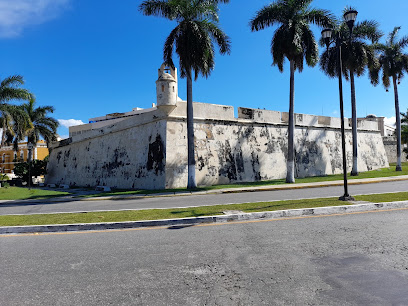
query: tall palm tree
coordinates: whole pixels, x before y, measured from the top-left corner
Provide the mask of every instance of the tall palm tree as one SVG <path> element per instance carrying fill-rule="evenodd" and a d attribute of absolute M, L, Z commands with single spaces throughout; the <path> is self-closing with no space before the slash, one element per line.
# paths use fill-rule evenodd
<path fill-rule="evenodd" d="M 171 31 L 164 44 L 164 61 L 166 65 L 174 68 L 174 64 L 172 58 L 174 48 L 179 57 L 181 77 L 187 77 L 187 122 L 188 156 L 188 181 L 187 188 L 196 188 L 195 169 L 193 115 L 192 78 L 194 72 L 195 81 L 200 73 L 204 78 L 209 76 L 215 65 L 214 58 L 215 60 L 214 42 L 218 45 L 220 54 L 230 53 L 230 40 L 226 34 L 219 28 L 218 21 L 218 3 L 228 3 L 230 0 L 149 0 L 143 2 L 139 8 L 144 15 L 151 16 L 158 16 L 177 21 L 177 26 Z"/>
<path fill-rule="evenodd" d="M 394 94 L 396 118 L 397 151 L 397 160 L 396 171 L 402 171 L 401 162 L 401 120 L 399 106 L 398 85 L 403 77 L 404 73 L 408 71 L 408 54 L 404 53 L 404 49 L 408 46 L 408 35 L 397 41 L 397 34 L 401 27 L 395 27 L 389 35 L 385 44 L 376 44 L 375 47 L 379 54 L 379 61 L 380 65 L 378 69 L 374 69 L 371 76 L 372 82 L 376 86 L 379 82 L 379 71 L 382 70 L 382 82 L 387 91 L 391 84 L 390 79 L 391 77 L 394 89 Z"/>
<path fill-rule="evenodd" d="M 264 7 L 256 13 L 255 17 L 250 21 L 251 31 L 258 31 L 270 26 L 278 25 L 271 42 L 271 51 L 273 59 L 273 65 L 277 65 L 280 72 L 283 72 L 285 57 L 290 61 L 290 99 L 289 112 L 288 135 L 288 149 L 286 182 L 291 183 L 295 183 L 294 172 L 294 131 L 295 127 L 294 116 L 294 75 L 296 70 L 302 73 L 304 60 L 306 60 L 307 65 L 312 67 L 317 64 L 319 55 L 317 43 L 314 35 L 310 28 L 310 24 L 314 24 L 322 27 L 330 27 L 333 23 L 333 17 L 328 11 L 320 9 L 311 8 L 310 6 L 313 0 L 278 0 Z"/>
<path fill-rule="evenodd" d="M 378 28 L 378 23 L 374 21 L 365 21 L 356 23 L 351 34 L 344 16 L 343 19 L 337 26 L 337 31 L 341 31 L 341 35 L 344 39 L 342 47 L 342 68 L 345 79 L 350 81 L 351 89 L 352 122 L 353 156 L 353 165 L 351 175 L 358 176 L 358 150 L 357 127 L 356 95 L 355 84 L 355 76 L 359 77 L 365 74 L 368 66 L 369 71 L 378 66 L 378 61 L 375 55 L 374 47 L 368 42 L 369 40 L 372 44 L 378 42 L 382 35 Z M 322 71 L 330 77 L 338 77 L 337 48 L 334 46 L 326 49 L 321 55 L 320 64 Z M 355 9 L 351 7 L 347 7 L 344 12 Z M 325 45 L 323 38 L 320 42 L 321 46 Z"/>
<path fill-rule="evenodd" d="M 57 137 L 57 129 L 60 123 L 54 118 L 47 115 L 54 112 L 54 107 L 50 106 L 35 107 L 36 100 L 33 96 L 28 102 L 21 105 L 22 110 L 27 114 L 31 122 L 33 127 L 27 131 L 27 140 L 35 146 L 40 139 L 40 136 L 43 137 L 47 144 L 52 141 L 55 141 Z"/>
<path fill-rule="evenodd" d="M 0 147 L 4 146 L 6 139 L 6 131 L 12 131 L 11 126 L 13 122 L 18 123 L 17 119 L 23 115 L 12 105 L 9 102 L 13 100 L 29 100 L 31 96 L 28 90 L 19 87 L 24 84 L 23 76 L 17 75 L 8 77 L 1 81 L 0 86 L 0 115 L 2 127 L 2 137 Z M 13 112 L 16 116 L 13 120 Z"/>

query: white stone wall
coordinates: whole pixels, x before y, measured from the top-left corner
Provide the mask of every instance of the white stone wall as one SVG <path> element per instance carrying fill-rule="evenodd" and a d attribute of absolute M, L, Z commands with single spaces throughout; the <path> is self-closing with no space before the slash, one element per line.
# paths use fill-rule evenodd
<path fill-rule="evenodd" d="M 383 141 L 385 149 L 388 159 L 389 163 L 396 163 L 397 161 L 397 140 L 395 136 L 385 136 L 384 138 L 383 136 Z M 407 159 L 407 155 L 408 154 L 403 151 L 407 146 L 407 145 L 402 144 L 401 151 L 401 161 L 406 163 Z"/>
<path fill-rule="evenodd" d="M 180 101 L 170 115 L 157 108 L 102 127 L 85 125 L 84 132 L 77 134 L 69 139 L 53 144 L 48 168 L 47 183 L 62 184 L 77 186 L 92 186 L 103 185 L 119 188 L 158 189 L 183 187 L 187 186 L 187 151 L 186 102 Z M 201 185 L 224 184 L 238 182 L 249 182 L 284 178 L 286 174 L 287 136 L 287 113 L 243 108 L 238 109 L 238 118 L 234 118 L 234 109 L 230 106 L 194 103 L 195 124 L 196 166 L 197 183 Z M 299 114 L 295 114 L 296 125 L 295 136 L 296 162 L 295 173 L 297 177 L 337 174 L 342 172 L 340 119 L 336 118 Z M 369 122 L 361 121 L 359 125 L 359 171 L 365 171 L 388 166 L 388 161 L 377 122 Z M 352 164 L 352 147 L 351 131 L 347 119 L 346 128 L 347 159 L 350 172 Z M 82 131 L 80 126 L 76 131 Z"/>
<path fill-rule="evenodd" d="M 264 124 L 242 121 L 196 120 L 195 126 L 196 150 L 196 169 L 197 183 L 201 185 L 224 184 L 238 182 L 250 182 L 262 180 L 280 179 L 286 177 L 287 135 L 287 126 L 282 124 Z M 307 127 L 297 126 L 295 133 L 296 167 L 296 177 L 326 175 L 342 173 L 341 136 L 340 129 L 320 127 Z M 170 119 L 168 123 L 167 137 L 166 188 L 186 187 L 187 182 L 187 160 L 185 154 L 187 149 L 186 130 L 186 124 L 184 120 Z M 365 171 L 388 166 L 387 158 L 379 131 L 367 131 L 359 130 L 359 171 Z M 351 130 L 347 130 L 346 139 L 348 166 L 351 172 L 352 160 L 352 141 Z"/>
<path fill-rule="evenodd" d="M 163 189 L 165 185 L 165 160 L 166 120 L 157 120 L 149 123 L 136 125 L 132 127 L 123 126 L 109 132 L 99 131 L 101 135 L 88 138 L 79 139 L 65 146 L 57 146 L 51 151 L 46 182 L 56 184 L 65 184 L 73 186 L 108 186 L 116 188 L 155 189 Z"/>

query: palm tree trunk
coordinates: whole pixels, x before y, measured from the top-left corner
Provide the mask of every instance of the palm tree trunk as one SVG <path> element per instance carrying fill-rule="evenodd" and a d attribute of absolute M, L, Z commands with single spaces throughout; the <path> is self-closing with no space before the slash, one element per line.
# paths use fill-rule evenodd
<path fill-rule="evenodd" d="M 188 178 L 187 189 L 193 189 L 197 187 L 196 183 L 195 172 L 195 158 L 194 135 L 194 122 L 193 107 L 192 86 L 192 82 L 191 69 L 187 74 L 187 131 L 188 163 Z"/>
<path fill-rule="evenodd" d="M 394 93 L 395 97 L 395 101 L 396 121 L 396 126 L 397 146 L 397 160 L 396 171 L 402 171 L 401 162 L 401 122 L 399 104 L 398 89 L 397 84 L 397 80 L 396 76 L 393 76 Z"/>
<path fill-rule="evenodd" d="M 0 147 L 3 147 L 5 143 L 6 135 L 6 118 L 3 118 L 2 134 L 1 142 Z"/>
<path fill-rule="evenodd" d="M 295 129 L 294 114 L 294 77 L 295 69 L 294 62 L 292 59 L 290 62 L 290 102 L 289 111 L 288 134 L 288 149 L 287 166 L 287 170 L 286 183 L 295 183 L 294 172 L 294 133 Z"/>
<path fill-rule="evenodd" d="M 352 176 L 357 176 L 358 174 L 358 153 L 357 124 L 356 103 L 356 93 L 355 88 L 354 71 L 350 69 L 350 73 L 351 95 L 352 117 L 352 130 L 353 152 L 353 165 L 351 173 Z"/>

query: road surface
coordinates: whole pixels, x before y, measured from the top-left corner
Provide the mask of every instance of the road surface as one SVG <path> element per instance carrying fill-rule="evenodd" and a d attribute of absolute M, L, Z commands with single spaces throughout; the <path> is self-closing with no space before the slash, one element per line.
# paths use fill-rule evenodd
<path fill-rule="evenodd" d="M 128 200 L 108 200 L 86 201 L 71 201 L 55 203 L 39 202 L 30 202 L 23 204 L 12 201 L 0 204 L 0 215 L 9 214 L 21 214 L 46 213 L 109 210 L 132 209 L 167 208 L 210 205 L 220 204 L 243 203 L 251 202 L 293 199 L 324 197 L 340 197 L 343 193 L 343 186 L 328 187 L 286 190 L 267 191 L 226 194 L 191 195 L 167 197 L 151 197 Z M 353 195 L 375 193 L 398 192 L 408 191 L 408 181 L 397 181 L 395 182 L 355 185 L 349 185 L 350 194 Z"/>
<path fill-rule="evenodd" d="M 234 305 L 408 305 L 408 210 L 399 210 L 332 216 L 299 218 L 295 219 L 199 226 L 78 233 L 0 236 L 1 275 L 0 280 L 0 305 Z"/>

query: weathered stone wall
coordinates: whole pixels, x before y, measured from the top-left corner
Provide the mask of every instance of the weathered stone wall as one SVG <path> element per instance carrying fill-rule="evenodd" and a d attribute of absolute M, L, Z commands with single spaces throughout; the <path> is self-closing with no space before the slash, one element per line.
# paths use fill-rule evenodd
<path fill-rule="evenodd" d="M 383 142 L 389 163 L 396 163 L 397 161 L 397 140 L 395 136 L 387 136 L 383 137 Z M 403 152 L 403 148 L 402 146 L 401 159 L 402 163 L 407 161 L 407 153 Z"/>
<path fill-rule="evenodd" d="M 48 168 L 47 183 L 87 186 L 104 185 L 119 188 L 132 188 L 155 189 L 185 187 L 187 183 L 187 149 L 186 102 L 177 102 L 175 109 L 169 114 L 156 108 L 112 123 L 104 122 L 102 126 L 87 126 L 70 130 L 72 137 L 67 140 L 54 144 Z M 238 118 L 234 118 L 234 109 L 230 106 L 201 103 L 194 103 L 196 160 L 196 176 L 198 185 L 221 184 L 239 182 L 248 182 L 281 178 L 286 177 L 287 135 L 288 113 L 242 108 L 238 108 Z M 336 174 L 342 172 L 340 118 L 295 114 L 295 123 L 296 177 Z M 389 166 L 377 123 L 361 121 L 359 125 L 359 172 Z M 346 134 L 348 167 L 352 164 L 352 143 L 350 126 L 346 121 Z"/>
<path fill-rule="evenodd" d="M 239 120 L 231 121 L 205 120 L 196 120 L 195 126 L 196 148 L 196 176 L 198 185 L 224 184 L 238 182 L 249 182 L 282 178 L 286 177 L 287 137 L 287 126 L 283 124 L 269 124 Z M 296 168 L 296 177 L 326 175 L 342 173 L 341 137 L 340 128 L 303 126 L 297 125 L 295 132 Z M 187 182 L 187 160 L 185 154 L 187 149 L 186 130 L 186 124 L 184 120 L 170 119 L 168 123 L 167 137 L 166 188 L 185 187 Z M 359 171 L 365 171 L 387 166 L 388 164 L 380 133 L 375 131 L 359 130 L 359 157 L 358 161 Z M 352 138 L 351 131 L 347 130 L 346 137 L 348 168 L 351 172 L 352 160 Z"/>
<path fill-rule="evenodd" d="M 51 152 L 46 183 L 63 184 L 74 186 L 97 186 L 101 185 L 120 188 L 161 189 L 165 187 L 165 154 L 166 132 L 166 121 L 160 118 L 161 113 L 157 111 L 145 118 L 135 117 L 103 129 L 93 131 L 84 135 L 79 135 L 72 138 L 72 142 L 66 145 L 57 142 Z"/>

